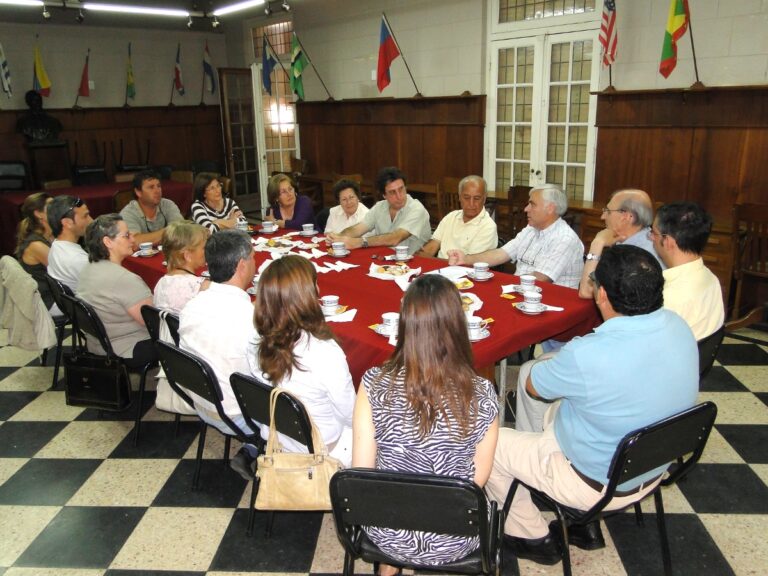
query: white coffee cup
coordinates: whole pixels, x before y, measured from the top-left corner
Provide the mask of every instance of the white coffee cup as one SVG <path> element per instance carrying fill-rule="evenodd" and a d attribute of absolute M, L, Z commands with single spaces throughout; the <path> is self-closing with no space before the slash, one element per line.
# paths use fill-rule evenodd
<path fill-rule="evenodd" d="M 344 255 L 346 252 L 346 250 L 344 242 L 340 241 L 336 241 L 331 244 L 333 254 L 338 256 L 339 255 Z"/>
<path fill-rule="evenodd" d="M 399 313 L 395 312 L 389 312 L 382 314 L 382 318 L 381 331 L 388 335 L 396 334 L 398 329 L 399 317 Z"/>
<path fill-rule="evenodd" d="M 314 233 L 314 224 L 310 223 L 306 224 L 303 224 L 302 227 L 304 233 L 310 233 L 310 232 Z"/>
<path fill-rule="evenodd" d="M 487 321 L 479 317 L 475 316 L 471 316 L 467 318 L 467 322 L 469 337 L 473 339 L 479 338 L 483 331 L 487 325 Z"/>
<path fill-rule="evenodd" d="M 151 252 L 153 247 L 153 243 L 151 242 L 143 242 L 139 244 L 139 248 L 142 254 L 147 254 Z"/>
<path fill-rule="evenodd" d="M 488 277 L 490 273 L 489 266 L 488 262 L 476 262 L 473 266 L 475 278 L 483 278 Z"/>
<path fill-rule="evenodd" d="M 539 292 L 531 291 L 527 291 L 523 293 L 524 300 L 526 307 L 533 309 L 538 308 L 541 304 L 542 300 L 542 296 Z"/>
<path fill-rule="evenodd" d="M 237 230 L 246 231 L 246 233 L 248 229 L 248 225 L 247 221 L 243 220 L 238 220 L 236 223 L 236 228 Z"/>
<path fill-rule="evenodd" d="M 267 220 L 262 223 L 263 230 L 266 232 L 271 232 L 275 231 L 276 227 L 275 223 L 272 221 Z"/>
<path fill-rule="evenodd" d="M 395 255 L 398 260 L 400 259 L 404 259 L 408 257 L 408 246 L 404 245 L 399 245 L 394 247 L 395 253 Z"/>
<path fill-rule="evenodd" d="M 321 306 L 322 310 L 325 315 L 330 315 L 335 313 L 338 308 L 339 304 L 339 296 L 335 295 L 327 295 L 322 297 L 321 298 Z"/>
<path fill-rule="evenodd" d="M 524 292 L 529 289 L 532 289 L 535 285 L 536 276 L 531 275 L 520 275 L 520 284 Z"/>

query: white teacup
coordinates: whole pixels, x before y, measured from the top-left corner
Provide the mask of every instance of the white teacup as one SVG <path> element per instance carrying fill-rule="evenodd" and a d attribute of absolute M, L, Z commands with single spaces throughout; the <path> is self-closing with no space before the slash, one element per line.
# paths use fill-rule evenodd
<path fill-rule="evenodd" d="M 395 253 L 395 255 L 398 260 L 400 259 L 404 259 L 408 257 L 408 246 L 404 245 L 399 245 L 394 247 Z"/>
<path fill-rule="evenodd" d="M 267 220 L 262 223 L 263 231 L 266 232 L 274 232 L 277 228 L 276 224 L 272 221 Z"/>
<path fill-rule="evenodd" d="M 338 256 L 339 255 L 344 255 L 346 252 L 346 250 L 344 242 L 340 241 L 336 241 L 331 244 L 333 254 Z"/>
<path fill-rule="evenodd" d="M 310 233 L 314 233 L 314 224 L 310 223 L 306 224 L 303 224 L 302 227 L 304 233 L 308 234 Z"/>
<path fill-rule="evenodd" d="M 153 243 L 151 242 L 143 242 L 139 244 L 139 248 L 142 254 L 147 254 L 151 252 L 153 247 Z"/>
<path fill-rule="evenodd" d="M 471 316 L 467 318 L 467 322 L 469 337 L 473 339 L 479 338 L 487 325 L 487 321 L 479 317 L 475 316 Z"/>
<path fill-rule="evenodd" d="M 321 308 L 324 315 L 331 315 L 335 313 L 338 308 L 339 304 L 339 296 L 335 295 L 328 295 L 321 297 Z"/>
<path fill-rule="evenodd" d="M 398 329 L 399 317 L 399 313 L 395 312 L 387 312 L 382 315 L 381 331 L 388 335 L 396 334 Z"/>
<path fill-rule="evenodd" d="M 239 230 L 248 232 L 248 222 L 244 220 L 237 220 L 236 225 L 236 229 Z"/>
<path fill-rule="evenodd" d="M 523 293 L 524 302 L 527 308 L 534 309 L 540 307 L 542 300 L 542 296 L 540 293 L 533 291 L 527 291 Z"/>
<path fill-rule="evenodd" d="M 476 262 L 473 266 L 475 278 L 484 278 L 488 277 L 490 273 L 489 266 L 488 262 Z"/>
<path fill-rule="evenodd" d="M 527 290 L 532 289 L 535 285 L 536 276 L 531 275 L 520 275 L 520 285 L 523 289 L 524 293 Z"/>

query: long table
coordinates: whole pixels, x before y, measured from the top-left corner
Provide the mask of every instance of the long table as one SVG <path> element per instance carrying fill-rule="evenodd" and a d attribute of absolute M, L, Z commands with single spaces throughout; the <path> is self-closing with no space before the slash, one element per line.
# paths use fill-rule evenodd
<path fill-rule="evenodd" d="M 544 303 L 564 307 L 563 312 L 545 312 L 536 316 L 529 316 L 512 307 L 512 303 L 522 301 L 522 296 L 513 301 L 501 297 L 501 285 L 517 283 L 517 276 L 496 272 L 494 278 L 485 282 L 476 282 L 474 287 L 465 291 L 473 293 L 483 301 L 483 306 L 475 315 L 495 320 L 490 326 L 490 337 L 473 344 L 475 366 L 485 372 L 499 360 L 534 343 L 553 337 L 563 340 L 588 333 L 599 321 L 594 301 L 580 299 L 576 290 L 540 283 Z M 389 248 L 356 249 L 342 261 L 359 265 L 359 267 L 339 272 L 332 271 L 318 276 L 320 295 L 335 294 L 340 296 L 340 304 L 358 309 L 354 321 L 347 323 L 329 323 L 346 354 L 355 385 L 359 385 L 362 375 L 369 367 L 380 364 L 391 355 L 393 348 L 385 337 L 378 335 L 369 327 L 379 322 L 383 312 L 399 310 L 403 292 L 394 281 L 381 280 L 367 276 L 371 262 L 382 264 L 380 257 L 393 253 Z M 162 254 L 147 258 L 131 257 L 125 259 L 123 265 L 143 278 L 151 290 L 165 273 Z M 413 268 L 421 267 L 423 273 L 447 266 L 444 260 L 417 257 L 408 263 Z M 257 252 L 254 257 L 258 265 L 270 256 L 265 252 Z M 320 265 L 335 260 L 329 256 L 313 260 Z"/>
<path fill-rule="evenodd" d="M 69 195 L 81 198 L 87 204 L 92 216 L 96 216 L 113 212 L 113 195 L 119 190 L 132 187 L 132 183 L 107 183 L 63 188 L 47 191 L 51 196 Z M 20 220 L 20 208 L 24 201 L 33 191 L 20 191 L 18 192 L 0 192 L 0 254 L 12 254 L 15 248 L 15 237 L 18 224 Z M 178 206 L 182 214 L 188 214 L 193 198 L 192 184 L 166 180 L 162 180 L 163 196 L 175 202 Z"/>

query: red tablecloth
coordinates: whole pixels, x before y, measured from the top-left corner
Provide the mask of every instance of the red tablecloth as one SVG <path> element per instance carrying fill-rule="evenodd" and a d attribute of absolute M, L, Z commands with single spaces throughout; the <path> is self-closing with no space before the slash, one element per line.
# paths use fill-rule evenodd
<path fill-rule="evenodd" d="M 517 283 L 517 276 L 497 272 L 490 281 L 479 283 L 465 292 L 472 292 L 483 301 L 483 306 L 476 315 L 495 320 L 490 326 L 491 337 L 473 344 L 476 368 L 484 368 L 516 351 L 549 338 L 567 339 L 588 333 L 598 322 L 598 313 L 593 301 L 580 299 L 574 290 L 540 282 L 544 303 L 564 307 L 563 312 L 546 312 L 536 316 L 527 316 L 511 305 L 522 300 L 520 295 L 515 301 L 501 298 L 501 285 Z M 365 370 L 384 361 L 393 351 L 386 338 L 375 333 L 369 326 L 380 322 L 382 312 L 398 311 L 403 292 L 394 282 L 367 277 L 373 254 L 380 256 L 391 254 L 393 250 L 385 248 L 356 249 L 342 261 L 361 265 L 357 268 L 340 272 L 333 271 L 318 275 L 318 283 L 321 295 L 335 294 L 340 296 L 340 304 L 358 309 L 354 322 L 344 323 L 330 323 L 346 354 L 352 376 L 357 387 Z M 141 276 L 152 289 L 165 272 L 162 263 L 162 254 L 149 258 L 129 257 L 123 263 L 125 267 Z M 426 272 L 447 266 L 443 259 L 416 258 L 409 263 L 413 268 L 420 267 Z M 258 265 L 268 257 L 267 253 L 259 252 L 254 255 Z M 326 260 L 336 260 L 328 257 L 315 260 L 320 266 Z"/>
<path fill-rule="evenodd" d="M 52 196 L 65 195 L 70 195 L 81 198 L 88 206 L 92 217 L 113 212 L 113 196 L 116 191 L 132 187 L 132 183 L 108 183 L 64 188 L 48 191 Z M 0 254 L 12 254 L 15 248 L 15 239 L 16 231 L 20 218 L 20 207 L 31 191 L 0 193 Z M 168 180 L 162 181 L 163 195 L 177 204 L 182 214 L 188 214 L 193 198 L 192 184 Z"/>

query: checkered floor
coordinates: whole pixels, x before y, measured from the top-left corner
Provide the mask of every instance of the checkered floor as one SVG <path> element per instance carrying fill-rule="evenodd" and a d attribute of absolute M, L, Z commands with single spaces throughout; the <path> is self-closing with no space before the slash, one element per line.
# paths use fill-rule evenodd
<path fill-rule="evenodd" d="M 343 556 L 329 514 L 277 514 L 272 539 L 263 537 L 264 514 L 258 514 L 255 536 L 246 537 L 247 499 L 246 481 L 221 464 L 223 441 L 218 434 L 209 432 L 200 490 L 190 490 L 198 425 L 186 420 L 175 437 L 172 418 L 155 410 L 149 397 L 139 446 L 133 447 L 131 414 L 101 417 L 97 412 L 66 406 L 61 385 L 50 390 L 53 368 L 40 366 L 37 354 L 8 346 L 5 332 L 0 331 L 0 576 L 37 575 L 93 576 L 102 575 L 326 574 L 341 573 Z M 715 367 L 702 386 L 701 398 L 715 401 L 719 408 L 718 421 L 702 461 L 686 482 L 664 492 L 675 574 L 765 574 L 768 570 L 768 449 L 768 333 L 744 330 L 724 342 Z M 608 546 L 598 552 L 571 551 L 576 575 L 660 574 L 662 570 L 653 514 L 646 513 L 646 528 L 637 527 L 629 513 L 612 517 L 604 530 Z M 561 574 L 561 565 L 549 567 L 507 560 L 507 574 Z M 371 566 L 358 562 L 359 573 L 371 573 Z"/>

